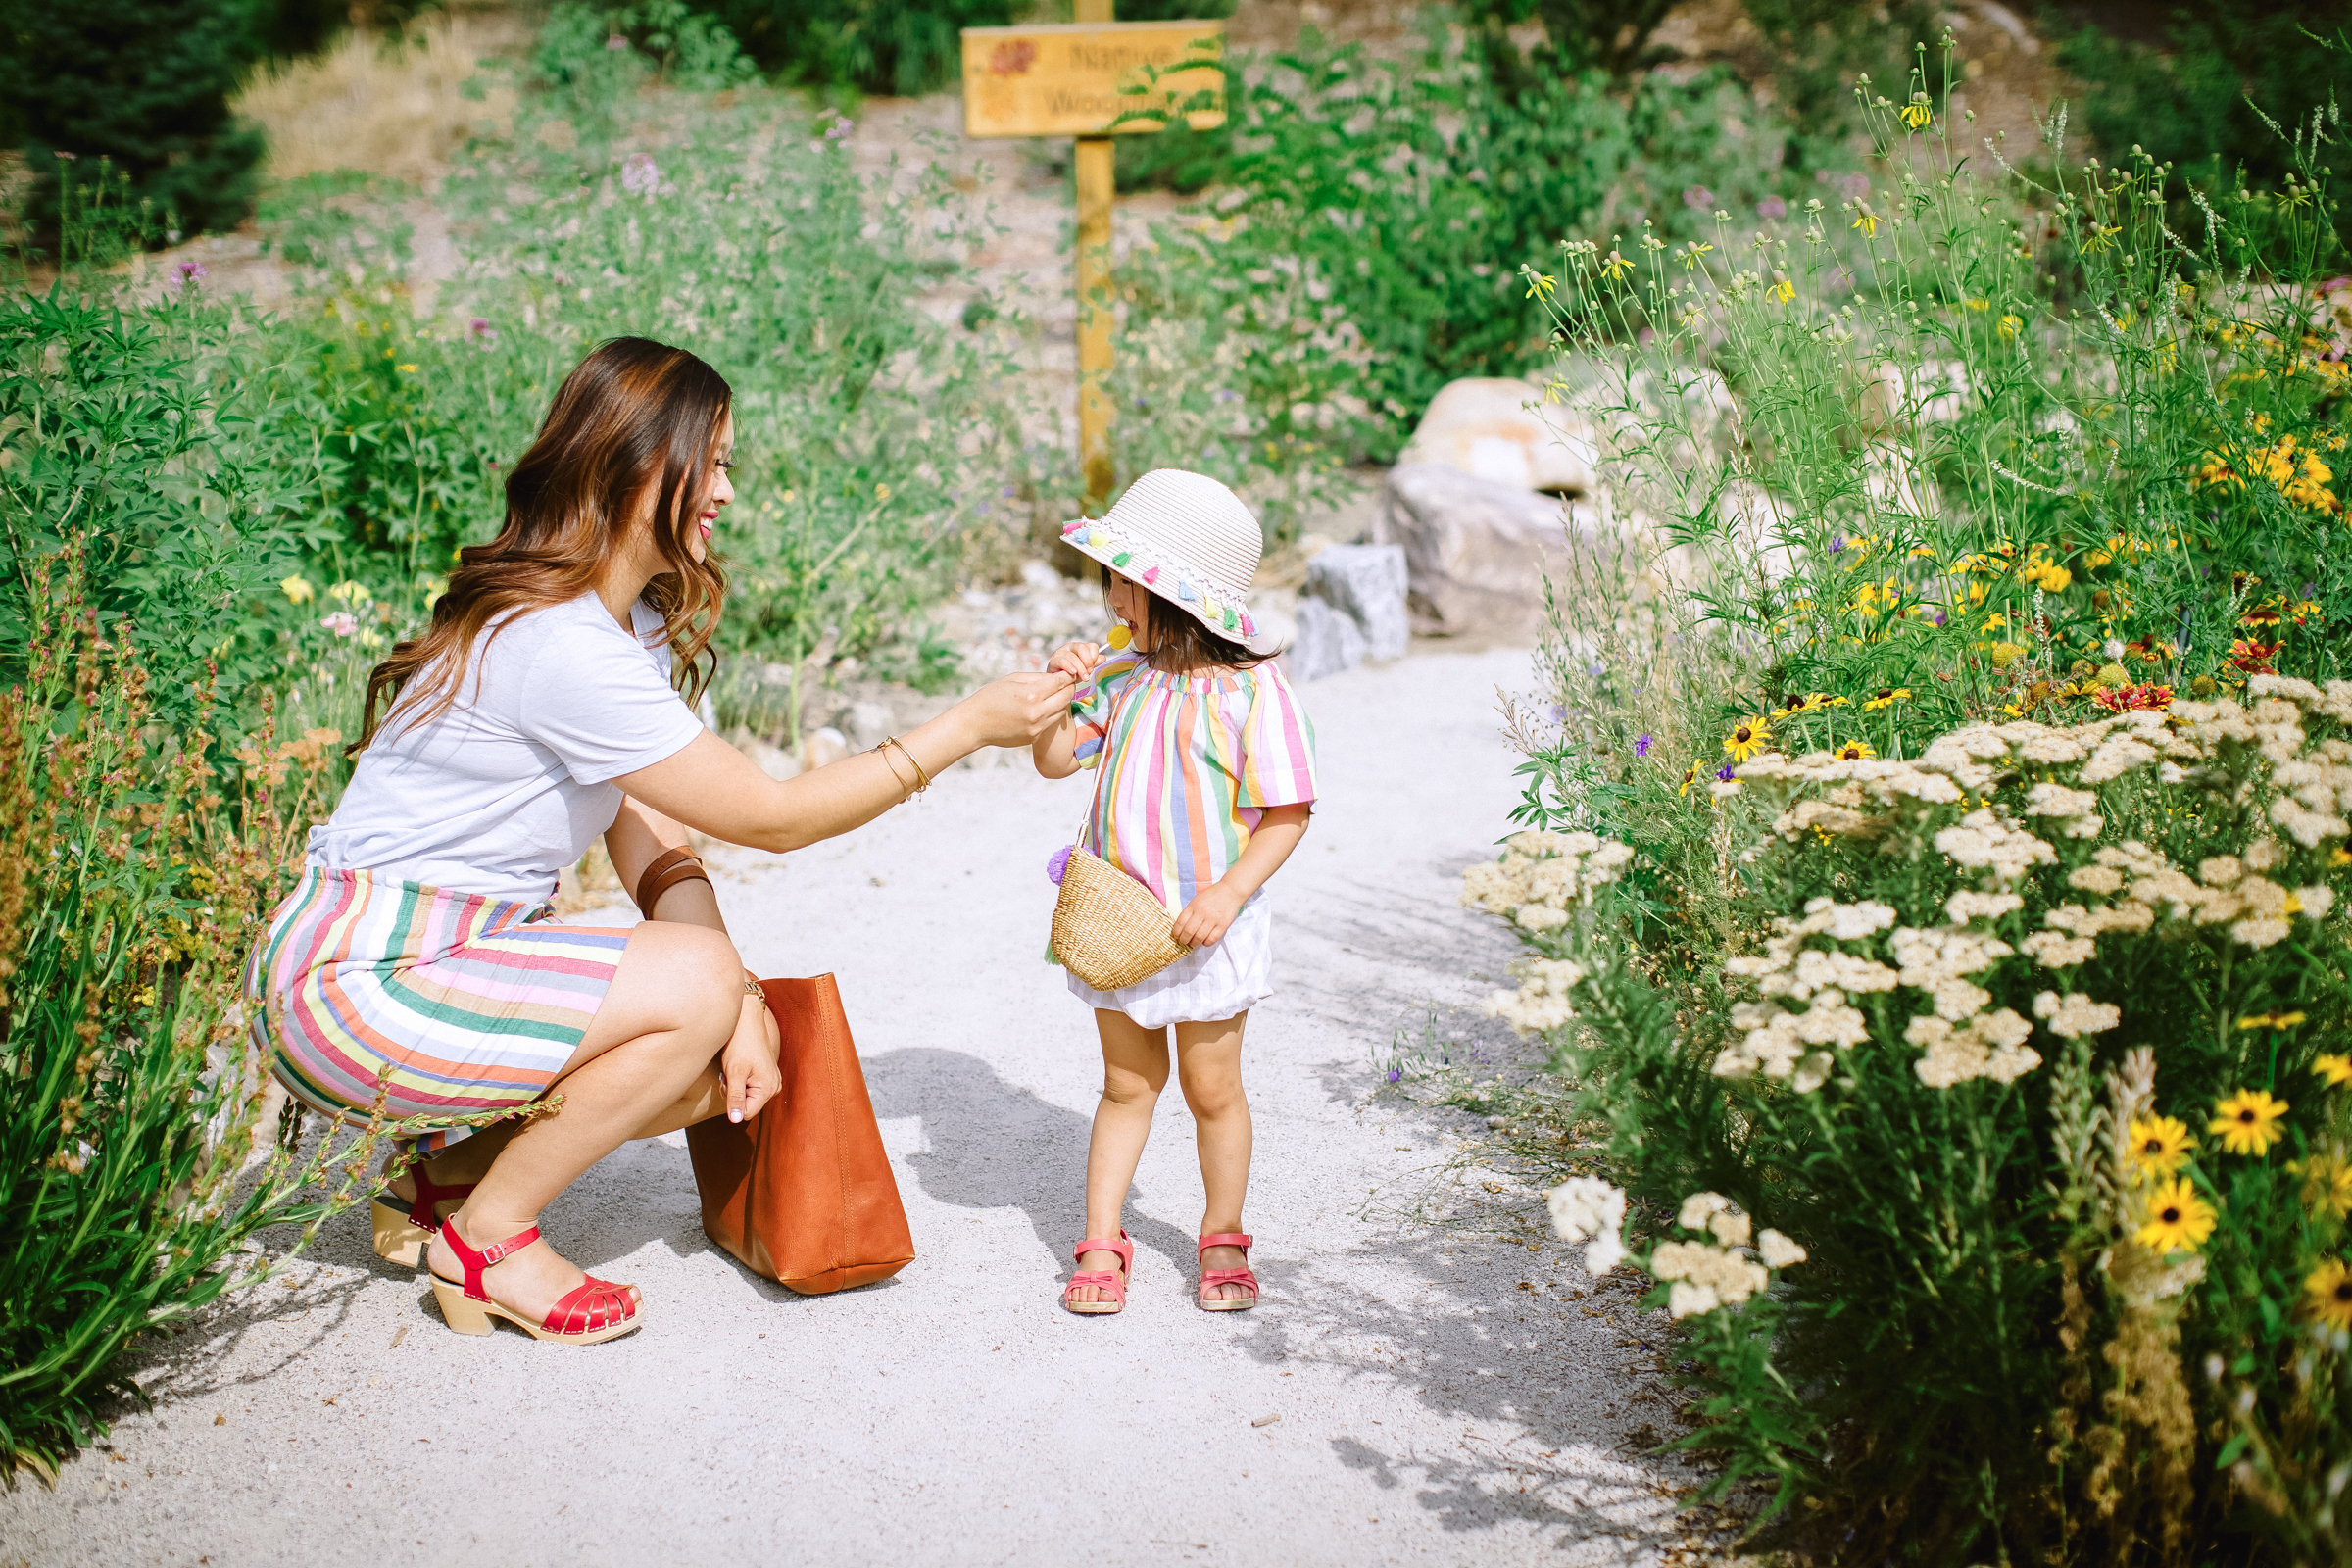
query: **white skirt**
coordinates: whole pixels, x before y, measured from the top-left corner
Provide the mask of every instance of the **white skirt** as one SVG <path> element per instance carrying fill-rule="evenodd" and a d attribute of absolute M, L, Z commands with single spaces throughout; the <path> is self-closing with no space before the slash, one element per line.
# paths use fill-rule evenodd
<path fill-rule="evenodd" d="M 1195 951 L 1157 974 L 1112 992 L 1096 991 L 1071 974 L 1066 976 L 1070 992 L 1091 1006 L 1122 1012 L 1141 1028 L 1158 1031 L 1174 1023 L 1220 1021 L 1234 1017 L 1271 997 L 1271 908 L 1262 889 L 1252 895 L 1219 943 Z"/>

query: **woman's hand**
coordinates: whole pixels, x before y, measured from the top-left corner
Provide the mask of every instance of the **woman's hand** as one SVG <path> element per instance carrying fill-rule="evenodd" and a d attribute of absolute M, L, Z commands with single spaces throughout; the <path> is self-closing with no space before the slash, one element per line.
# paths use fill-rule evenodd
<path fill-rule="evenodd" d="M 1227 889 L 1220 883 L 1203 890 L 1189 902 L 1173 922 L 1171 936 L 1176 943 L 1191 949 L 1212 946 L 1223 938 L 1246 902 L 1246 895 Z"/>
<path fill-rule="evenodd" d="M 720 1054 L 720 1068 L 726 1091 L 729 1121 L 739 1123 L 751 1119 L 780 1089 L 780 1032 L 763 996 L 747 990 L 736 1029 Z M 746 971 L 747 986 L 757 986 L 757 980 Z"/>
<path fill-rule="evenodd" d="M 1049 658 L 1046 667 L 1049 672 L 1067 673 L 1075 683 L 1082 684 L 1103 661 L 1104 657 L 1100 646 L 1090 642 L 1080 641 L 1062 645 Z"/>
<path fill-rule="evenodd" d="M 952 713 L 960 716 L 983 746 L 1029 746 L 1054 728 L 1065 713 L 1078 678 L 1063 670 L 1050 670 L 1045 672 L 1012 674 L 999 678 L 956 705 Z"/>

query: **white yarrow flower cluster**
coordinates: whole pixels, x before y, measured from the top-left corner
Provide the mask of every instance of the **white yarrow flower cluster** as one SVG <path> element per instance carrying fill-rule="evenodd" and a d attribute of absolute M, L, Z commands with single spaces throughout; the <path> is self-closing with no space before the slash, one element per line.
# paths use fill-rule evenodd
<path fill-rule="evenodd" d="M 1677 1319 L 1743 1302 L 1769 1284 L 1768 1268 L 1783 1268 L 1806 1260 L 1806 1250 L 1783 1234 L 1770 1228 L 1754 1235 L 1751 1218 L 1719 1193 L 1703 1192 L 1690 1195 L 1680 1207 L 1677 1223 L 1684 1230 L 1704 1232 L 1712 1242 L 1668 1241 L 1654 1248 L 1647 1268 L 1652 1275 L 1669 1284 L 1669 1313 Z M 1742 1255 L 1753 1234 L 1762 1264 Z"/>
<path fill-rule="evenodd" d="M 1574 986 L 1590 973 L 1585 966 L 1574 961 L 1530 956 L 1512 962 L 1509 972 L 1523 982 L 1517 991 L 1494 991 L 1483 1007 L 1488 1016 L 1503 1018 L 1522 1037 L 1555 1030 L 1575 1016 L 1569 999 Z"/>
<path fill-rule="evenodd" d="M 1505 852 L 1498 861 L 1470 866 L 1464 873 L 1461 906 L 1504 916 L 1531 933 L 1551 930 L 1566 925 L 1571 909 L 1589 901 L 1596 889 L 1617 879 L 1635 853 L 1630 846 L 1584 832 L 1561 833 L 1530 829 L 1505 840 Z"/>
<path fill-rule="evenodd" d="M 1569 1244 L 1586 1243 L 1583 1265 L 1594 1278 L 1607 1273 L 1625 1256 L 1622 1234 L 1627 1199 L 1623 1191 L 1598 1178 L 1576 1176 L 1547 1193 L 1547 1205 L 1556 1233 Z"/>
<path fill-rule="evenodd" d="M 1726 962 L 1726 977 L 1754 978 L 1763 997 L 1807 1003 L 1807 1010 L 1795 1013 L 1776 1004 L 1735 1004 L 1731 1020 L 1745 1038 L 1719 1054 L 1712 1070 L 1721 1077 L 1747 1078 L 1759 1072 L 1770 1078 L 1790 1080 L 1800 1093 L 1810 1093 L 1826 1082 L 1835 1059 L 1821 1047 L 1857 1045 L 1869 1039 L 1868 1019 L 1846 1000 L 1850 993 L 1887 992 L 1897 983 L 1894 971 L 1877 961 L 1840 951 L 1801 946 L 1816 935 L 1843 942 L 1864 941 L 1892 924 L 1897 913 L 1890 906 L 1869 901 L 1848 905 L 1818 897 L 1807 904 L 1802 920 L 1783 922 L 1762 956 L 1737 957 Z"/>

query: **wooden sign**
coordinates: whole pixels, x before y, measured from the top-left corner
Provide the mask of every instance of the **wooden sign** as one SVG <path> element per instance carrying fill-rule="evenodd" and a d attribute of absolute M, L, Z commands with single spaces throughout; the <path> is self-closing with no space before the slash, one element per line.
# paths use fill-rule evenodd
<path fill-rule="evenodd" d="M 1222 60 L 1225 22 L 1206 20 L 1125 24 L 1092 23 L 961 29 L 962 79 L 966 136 L 977 138 L 1051 136 L 1095 137 L 1159 129 L 1151 118 L 1114 123 L 1137 111 L 1180 109 L 1193 129 L 1208 129 L 1225 122 Z"/>

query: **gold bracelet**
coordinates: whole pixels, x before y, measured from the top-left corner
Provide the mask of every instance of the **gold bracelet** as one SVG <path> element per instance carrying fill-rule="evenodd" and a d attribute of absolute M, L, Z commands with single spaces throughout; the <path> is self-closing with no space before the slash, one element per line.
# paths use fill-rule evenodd
<path fill-rule="evenodd" d="M 920 762 L 903 741 L 891 735 L 881 744 L 886 747 L 896 746 L 913 767 L 919 781 L 914 792 L 918 795 L 925 792 L 931 785 L 932 781 Z"/>
<path fill-rule="evenodd" d="M 745 996 L 764 998 L 764 993 L 760 983 L 747 977 L 744 982 Z"/>
<path fill-rule="evenodd" d="M 903 804 L 919 790 L 909 788 L 904 782 L 887 749 L 889 743 L 885 741 L 870 750 L 881 757 L 893 777 L 894 783 L 898 785 L 902 792 L 899 804 Z M 918 779 L 920 774 L 918 765 Z"/>

